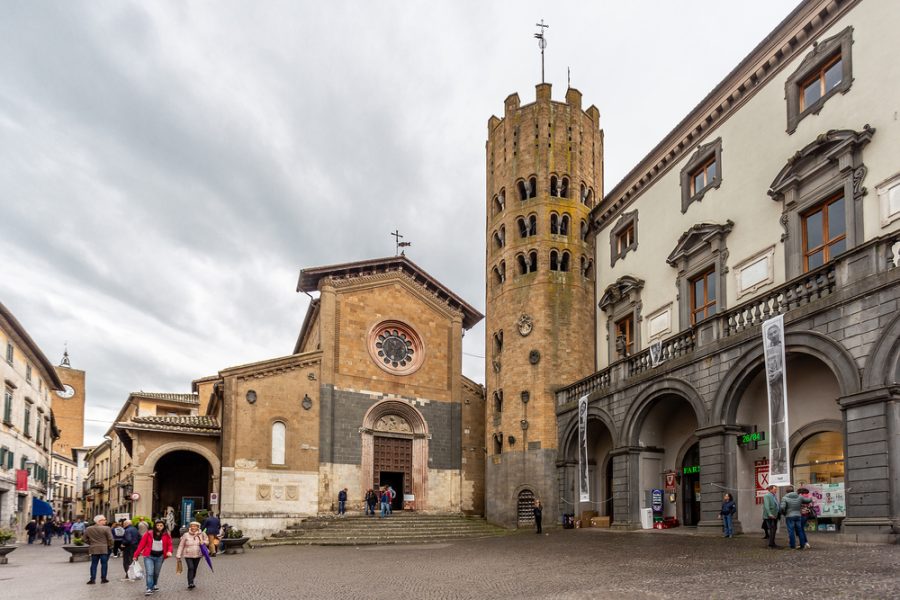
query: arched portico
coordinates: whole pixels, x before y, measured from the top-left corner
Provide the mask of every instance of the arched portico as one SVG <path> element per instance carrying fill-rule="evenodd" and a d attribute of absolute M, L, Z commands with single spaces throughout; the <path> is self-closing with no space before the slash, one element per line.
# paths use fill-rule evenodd
<path fill-rule="evenodd" d="M 863 379 L 863 389 L 871 389 L 889 385 L 893 385 L 900 381 L 900 314 L 897 314 L 889 323 L 876 343 L 872 352 L 866 362 Z"/>
<path fill-rule="evenodd" d="M 143 460 L 141 464 L 134 467 L 134 476 L 133 491 L 140 495 L 134 502 L 134 515 L 153 516 L 154 504 L 156 472 L 157 465 L 162 458 L 174 452 L 184 451 L 193 453 L 206 460 L 209 466 L 210 473 L 209 492 L 218 494 L 220 490 L 220 482 L 221 464 L 217 455 L 208 448 L 201 444 L 180 440 L 163 444 L 151 451 Z"/>
<path fill-rule="evenodd" d="M 573 417 L 567 425 L 561 436 L 561 459 L 558 463 L 561 497 L 560 512 L 579 515 L 586 511 L 592 511 L 603 516 L 613 516 L 612 459 L 611 453 L 617 444 L 616 429 L 612 419 L 608 413 L 599 407 L 589 405 L 588 409 L 586 430 L 588 490 L 590 495 L 590 502 L 580 502 L 579 493 L 580 489 L 578 467 L 578 449 L 579 439 L 577 414 L 573 412 Z"/>

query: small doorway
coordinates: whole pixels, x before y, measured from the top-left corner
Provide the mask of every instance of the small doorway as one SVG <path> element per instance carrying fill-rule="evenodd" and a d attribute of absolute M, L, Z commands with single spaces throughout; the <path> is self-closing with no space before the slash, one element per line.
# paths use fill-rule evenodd
<path fill-rule="evenodd" d="M 699 523 L 701 513 L 700 509 L 701 501 L 699 444 L 695 443 L 686 453 L 682 465 L 682 521 L 684 526 L 695 526 Z"/>
<path fill-rule="evenodd" d="M 526 489 L 519 493 L 517 503 L 517 527 L 521 528 L 534 526 L 534 493 L 530 490 Z"/>
<path fill-rule="evenodd" d="M 383 471 L 379 473 L 379 489 L 390 486 L 395 492 L 395 496 L 391 504 L 392 511 L 396 511 L 404 509 L 403 508 L 404 472 L 395 472 Z"/>

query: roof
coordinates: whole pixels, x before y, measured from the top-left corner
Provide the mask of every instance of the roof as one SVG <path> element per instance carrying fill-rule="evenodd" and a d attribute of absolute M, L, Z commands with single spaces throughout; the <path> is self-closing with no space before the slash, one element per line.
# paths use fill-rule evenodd
<path fill-rule="evenodd" d="M 210 416 L 139 416 L 127 421 L 116 423 L 114 427 L 118 429 L 160 431 L 167 431 L 211 435 L 219 435 L 221 428 L 217 418 Z"/>
<path fill-rule="evenodd" d="M 44 371 L 49 383 L 50 388 L 54 390 L 63 390 L 63 384 L 60 379 L 53 366 L 38 346 L 30 336 L 21 324 L 2 302 L 0 302 L 0 317 L 7 321 L 12 329 L 14 334 L 21 339 L 22 342 L 32 355 L 40 368 Z"/>
<path fill-rule="evenodd" d="M 315 298 L 310 302 L 297 339 L 294 349 L 294 354 L 297 354 L 301 352 L 303 344 L 310 332 L 310 328 L 313 322 L 314 323 L 320 308 L 320 298 Z"/>
<path fill-rule="evenodd" d="M 481 313 L 425 271 L 406 257 L 398 256 L 311 268 L 301 270 L 297 287 L 297 291 L 309 292 L 318 290 L 320 281 L 325 278 L 342 278 L 346 279 L 379 273 L 396 272 L 403 272 L 445 302 L 463 313 L 463 325 L 465 329 L 470 329 L 485 317 Z"/>
<path fill-rule="evenodd" d="M 129 395 L 133 398 L 139 398 L 165 401 L 194 405 L 199 405 L 199 395 L 195 393 L 181 394 L 175 393 L 141 392 L 133 392 Z"/>

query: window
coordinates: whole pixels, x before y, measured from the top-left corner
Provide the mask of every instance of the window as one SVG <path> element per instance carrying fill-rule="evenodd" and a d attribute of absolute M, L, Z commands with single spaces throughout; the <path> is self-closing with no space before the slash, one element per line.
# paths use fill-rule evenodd
<path fill-rule="evenodd" d="M 503 349 L 503 330 L 499 330 L 493 334 L 493 351 L 496 356 L 501 353 Z"/>
<path fill-rule="evenodd" d="M 570 218 L 568 214 L 564 214 L 561 216 L 556 213 L 551 213 L 550 218 L 550 233 L 556 235 L 568 236 Z"/>
<path fill-rule="evenodd" d="M 876 190 L 879 197 L 881 208 L 881 226 L 885 227 L 900 217 L 900 172 L 887 179 L 876 186 Z"/>
<path fill-rule="evenodd" d="M 616 262 L 624 257 L 629 252 L 636 249 L 638 244 L 637 230 L 638 216 L 637 209 L 623 214 L 610 232 L 610 246 L 611 266 L 615 266 Z"/>
<path fill-rule="evenodd" d="M 588 208 L 592 208 L 593 204 L 593 190 L 589 188 L 582 182 L 581 187 L 580 199 L 582 204 L 583 204 Z"/>
<path fill-rule="evenodd" d="M 13 469 L 14 467 L 14 459 L 15 453 L 11 451 L 9 451 L 7 455 L 7 469 Z"/>
<path fill-rule="evenodd" d="M 804 440 L 799 446 L 794 456 L 793 463 L 793 481 L 803 484 L 816 484 L 843 483 L 845 474 L 844 459 L 844 441 L 843 436 L 840 432 L 824 431 L 813 435 Z"/>
<path fill-rule="evenodd" d="M 722 181 L 721 164 L 722 142 L 720 137 L 713 141 L 699 146 L 696 151 L 681 170 L 682 206 L 682 213 L 686 212 L 691 203 L 701 201 L 707 192 L 720 186 Z"/>
<path fill-rule="evenodd" d="M 496 416 L 502 413 L 503 407 L 503 390 L 496 390 L 493 395 L 493 411 Z"/>
<path fill-rule="evenodd" d="M 499 455 L 502 453 L 503 437 L 502 432 L 498 432 L 493 434 L 493 438 L 494 452 L 495 455 Z"/>
<path fill-rule="evenodd" d="M 563 214 L 560 219 L 559 228 L 559 235 L 568 236 L 569 228 L 570 218 L 568 214 Z"/>
<path fill-rule="evenodd" d="M 493 280 L 495 285 L 499 285 L 503 283 L 505 278 L 504 274 L 505 268 L 505 263 L 501 263 L 500 265 L 496 266 L 492 269 L 493 276 Z"/>
<path fill-rule="evenodd" d="M 537 181 L 535 176 L 531 176 L 528 180 L 521 180 L 516 184 L 519 192 L 520 200 L 524 201 L 530 198 L 534 198 L 536 194 Z"/>
<path fill-rule="evenodd" d="M 569 269 L 569 252 L 567 251 L 560 252 L 556 250 L 551 250 L 550 255 L 550 271 L 567 272 Z"/>
<path fill-rule="evenodd" d="M 41 427 L 42 423 L 40 418 L 36 418 L 36 429 L 35 438 L 38 445 L 41 445 L 43 442 L 41 435 Z"/>
<path fill-rule="evenodd" d="M 26 401 L 25 409 L 24 414 L 24 426 L 23 430 L 26 437 L 30 437 L 30 431 L 31 409 L 31 404 Z"/>
<path fill-rule="evenodd" d="M 4 446 L 5 447 L 0 447 L 0 469 L 6 469 L 6 459 L 8 451 L 8 448 Z"/>
<path fill-rule="evenodd" d="M 691 300 L 691 324 L 694 325 L 716 313 L 716 274 L 715 269 L 710 269 L 704 273 L 690 280 Z"/>
<path fill-rule="evenodd" d="M 537 231 L 537 225 L 536 227 L 537 220 L 536 215 L 529 215 L 527 218 L 523 217 L 518 218 L 517 222 L 519 229 L 520 237 L 525 238 L 536 235 Z"/>
<path fill-rule="evenodd" d="M 8 387 L 6 387 L 4 393 L 4 398 L 3 421 L 5 424 L 12 425 L 12 414 L 13 394 L 12 390 Z"/>
<path fill-rule="evenodd" d="M 580 270 L 583 277 L 587 279 L 593 279 L 593 260 L 587 257 L 582 256 L 580 260 L 581 266 Z"/>
<path fill-rule="evenodd" d="M 802 224 L 804 259 L 804 271 L 812 270 L 831 260 L 835 256 L 846 250 L 846 233 L 845 202 L 842 194 L 838 194 L 802 216 Z"/>
<path fill-rule="evenodd" d="M 14 354 L 14 348 L 12 342 L 8 341 L 6 349 L 6 361 L 11 365 L 13 364 Z"/>
<path fill-rule="evenodd" d="M 551 213 L 550 218 L 550 233 L 555 235 L 559 233 L 559 216 L 555 213 Z"/>
<path fill-rule="evenodd" d="M 496 250 L 503 248 L 505 244 L 505 237 L 506 235 L 505 226 L 501 226 L 498 230 L 494 232 L 493 237 L 494 246 Z"/>
<path fill-rule="evenodd" d="M 496 215 L 502 212 L 505 208 L 505 189 L 501 189 L 499 193 L 493 198 L 492 205 L 493 214 Z"/>
<path fill-rule="evenodd" d="M 584 220 L 580 220 L 580 238 L 583 242 L 587 240 L 589 230 L 587 222 Z"/>
<path fill-rule="evenodd" d="M 32 378 L 32 367 L 30 364 L 26 364 L 26 381 L 31 384 Z"/>
<path fill-rule="evenodd" d="M 828 99 L 838 93 L 847 93 L 852 83 L 852 62 L 851 55 L 853 27 L 848 27 L 833 37 L 821 41 L 807 54 L 796 71 L 789 76 L 786 82 L 787 114 L 787 132 L 792 133 L 796 130 L 800 121 L 808 115 L 819 113 Z"/>
<path fill-rule="evenodd" d="M 538 262 L 537 251 L 530 251 L 528 257 L 528 272 L 533 273 L 537 271 Z"/>
<path fill-rule="evenodd" d="M 615 340 L 616 350 L 618 358 L 623 358 L 634 354 L 634 339 L 633 335 L 634 327 L 634 317 L 632 313 L 615 323 Z"/>
<path fill-rule="evenodd" d="M 554 197 L 564 198 L 568 198 L 569 181 L 567 177 L 559 177 L 552 174 L 550 182 L 550 195 Z"/>
<path fill-rule="evenodd" d="M 276 465 L 285 465 L 285 438 L 286 428 L 284 423 L 280 421 L 275 421 L 272 426 L 271 441 L 271 464 Z"/>

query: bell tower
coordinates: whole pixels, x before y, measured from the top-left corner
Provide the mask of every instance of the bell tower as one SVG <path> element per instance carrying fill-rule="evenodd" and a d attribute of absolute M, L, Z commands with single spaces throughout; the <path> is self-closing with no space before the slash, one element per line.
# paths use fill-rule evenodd
<path fill-rule="evenodd" d="M 565 507 L 559 507 L 560 489 L 557 481 L 558 439 L 555 411 L 555 389 L 591 374 L 595 367 L 595 265 L 590 231 L 590 211 L 602 196 L 603 138 L 596 106 L 583 110 L 581 92 L 569 87 L 564 102 L 552 101 L 550 83 L 536 85 L 536 102 L 522 106 L 517 93 L 506 98 L 504 118 L 490 117 L 486 147 L 486 278 L 486 448 L 486 518 L 492 522 L 515 527 L 521 511 L 525 515 L 534 497 L 543 502 L 545 523 L 553 523 Z"/>

